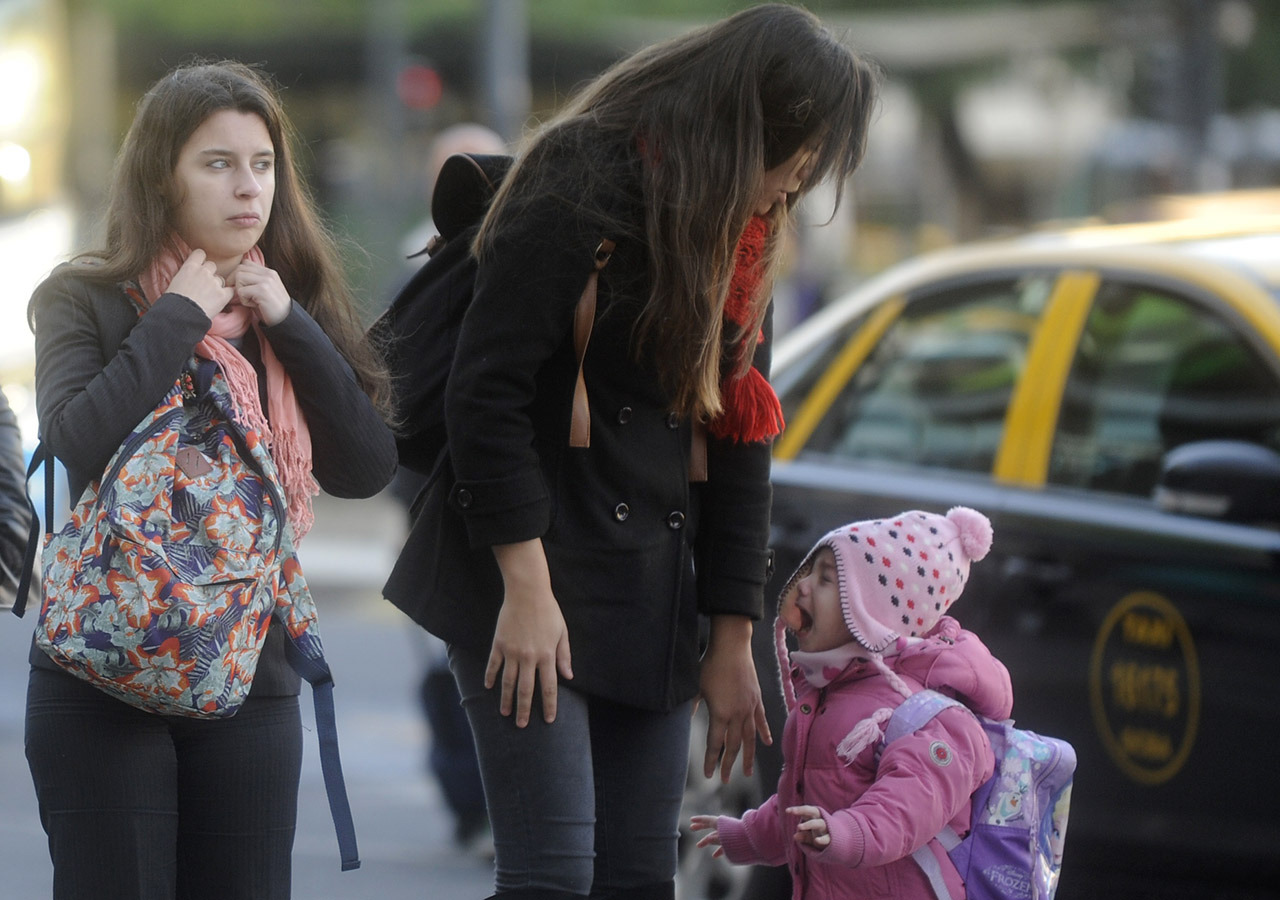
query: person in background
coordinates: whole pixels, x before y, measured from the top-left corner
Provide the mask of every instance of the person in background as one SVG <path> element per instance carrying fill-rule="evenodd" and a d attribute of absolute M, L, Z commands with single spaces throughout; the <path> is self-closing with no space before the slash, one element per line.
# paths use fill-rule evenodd
<path fill-rule="evenodd" d="M 925 688 L 940 691 L 997 720 L 1010 716 L 1013 698 L 1009 673 L 978 638 L 946 613 L 961 596 L 972 564 L 987 556 L 992 540 L 991 522 L 973 509 L 955 507 L 944 516 L 914 510 L 880 520 L 855 522 L 832 531 L 820 540 L 783 589 L 775 630 L 789 713 L 783 740 L 784 768 L 776 794 L 741 817 L 694 815 L 691 828 L 710 832 L 697 843 L 737 864 L 788 865 L 795 899 L 840 900 L 853 897 L 892 897 L 907 900 L 934 900 L 934 889 L 911 853 L 929 845 L 951 897 L 966 897 L 960 874 L 936 837 L 947 824 L 965 834 L 970 822 L 970 795 L 993 774 L 991 745 L 979 721 L 965 709 L 945 709 L 917 732 L 885 745 L 883 729 L 902 700 Z M 794 635 L 798 648 L 788 654 L 783 629 Z"/>
<path fill-rule="evenodd" d="M 454 818 L 454 841 L 459 847 L 482 856 L 492 855 L 492 843 L 482 784 L 473 739 L 456 684 L 449 668 L 446 647 L 443 641 L 426 631 L 419 630 L 425 664 L 419 688 L 419 698 L 430 731 L 427 764 Z M 495 131 L 477 123 L 464 122 L 445 128 L 434 138 L 429 155 L 429 184 L 433 189 L 437 173 L 450 156 L 460 153 L 499 154 L 507 151 L 506 143 Z M 408 511 L 427 477 L 401 466 L 392 483 L 392 492 Z M 429 216 L 404 239 L 402 248 L 410 263 L 422 264 L 424 249 L 437 232 Z"/>
<path fill-rule="evenodd" d="M 781 428 L 781 407 L 768 382 L 771 294 L 780 235 L 799 197 L 827 177 L 842 185 L 862 158 L 875 91 L 875 71 L 800 6 L 764 4 L 636 53 L 592 81 L 527 142 L 493 201 L 473 246 L 478 265 L 474 296 L 463 323 L 445 395 L 448 456 L 424 491 L 416 521 L 383 593 L 450 647 L 450 660 L 475 737 L 494 839 L 497 899 L 672 900 L 694 697 L 708 707 L 705 774 L 727 780 L 739 756 L 750 773 L 757 739 L 770 740 L 751 650 L 752 621 L 761 615 L 769 562 L 770 444 Z M 590 416 L 589 442 L 568 446 L 578 368 L 570 328 L 580 296 L 612 243 L 615 247 L 599 276 L 598 304 L 582 367 Z"/>
<path fill-rule="evenodd" d="M 301 540 L 312 522 L 311 497 L 320 489 L 345 499 L 373 496 L 391 480 L 397 459 L 393 436 L 383 417 L 391 405 L 386 371 L 364 334 L 334 240 L 323 226 L 294 162 L 292 130 L 273 85 L 259 71 L 238 62 L 180 66 L 161 79 L 144 95 L 118 156 L 106 215 L 105 246 L 56 269 L 35 291 L 28 310 L 35 331 L 36 395 L 43 444 L 65 465 L 73 504 L 139 422 L 170 392 L 193 355 L 216 361 L 227 378 L 241 423 L 263 434 L 279 472 L 293 544 Z M 289 897 L 302 749 L 299 677 L 286 659 L 286 635 L 274 619 L 268 629 L 249 696 L 233 717 L 209 720 L 155 715 L 117 700 L 60 668 L 32 644 L 24 743 L 54 870 L 54 900 L 200 900 L 279 900 Z"/>

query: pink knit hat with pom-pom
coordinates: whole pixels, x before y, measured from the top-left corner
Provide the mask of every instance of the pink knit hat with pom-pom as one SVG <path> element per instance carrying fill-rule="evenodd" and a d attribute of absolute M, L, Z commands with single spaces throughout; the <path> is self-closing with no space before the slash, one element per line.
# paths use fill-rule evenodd
<path fill-rule="evenodd" d="M 986 557 L 992 542 L 992 527 L 986 516 L 968 507 L 954 507 L 944 516 L 916 510 L 904 512 L 894 517 L 850 523 L 826 534 L 815 545 L 780 593 L 784 600 L 810 568 L 815 554 L 823 547 L 829 547 L 835 555 L 845 622 L 853 639 L 877 658 L 901 637 L 925 636 L 959 597 L 967 581 L 971 564 Z M 784 673 L 788 668 L 780 620 L 778 630 L 780 660 Z"/>

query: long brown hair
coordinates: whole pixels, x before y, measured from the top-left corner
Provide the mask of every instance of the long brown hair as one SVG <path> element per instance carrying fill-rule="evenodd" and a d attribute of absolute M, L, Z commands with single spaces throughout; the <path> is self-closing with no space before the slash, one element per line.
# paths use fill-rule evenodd
<path fill-rule="evenodd" d="M 548 159 L 582 159 L 582 197 L 606 195 L 622 169 L 640 157 L 645 210 L 643 234 L 635 234 L 635 225 L 601 210 L 607 235 L 643 240 L 647 246 L 652 289 L 635 328 L 634 349 L 651 348 L 661 383 L 678 412 L 708 418 L 719 411 L 722 350 L 757 330 L 765 315 L 782 231 L 800 194 L 829 177 L 835 181 L 838 200 L 845 181 L 862 160 L 878 77 L 875 69 L 835 37 L 806 9 L 772 2 L 751 8 L 717 23 L 649 47 L 621 61 L 586 86 L 533 137 L 494 201 L 475 243 L 479 257 L 507 214 L 514 214 L 551 188 L 536 169 Z M 723 316 L 738 241 L 756 205 L 764 174 L 810 144 L 817 148 L 806 184 L 773 217 L 762 292 L 744 329 L 725 334 Z"/>
<path fill-rule="evenodd" d="M 105 221 L 105 247 L 78 256 L 99 264 L 84 267 L 86 276 L 110 282 L 136 278 L 171 244 L 178 197 L 174 174 L 181 149 L 195 130 L 214 113 L 227 110 L 258 115 L 268 130 L 276 157 L 275 192 L 270 217 L 259 244 L 269 265 L 276 270 L 294 298 L 315 318 L 357 375 L 358 381 L 385 415 L 390 408 L 389 378 L 382 360 L 365 336 L 340 259 L 338 243 L 322 222 L 313 199 L 294 162 L 295 133 L 271 80 L 257 69 L 235 61 L 199 62 L 173 69 L 144 95 L 116 160 Z"/>

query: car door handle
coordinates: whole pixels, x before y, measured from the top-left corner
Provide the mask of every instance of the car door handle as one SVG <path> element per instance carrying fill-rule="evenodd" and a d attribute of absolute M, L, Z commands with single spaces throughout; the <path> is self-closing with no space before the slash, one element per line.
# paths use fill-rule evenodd
<path fill-rule="evenodd" d="M 1002 568 L 1002 574 L 1005 579 L 1026 581 L 1043 588 L 1057 587 L 1064 584 L 1074 577 L 1074 567 L 1066 563 L 1052 560 L 1040 560 L 1019 556 L 1012 556 L 1005 559 Z"/>

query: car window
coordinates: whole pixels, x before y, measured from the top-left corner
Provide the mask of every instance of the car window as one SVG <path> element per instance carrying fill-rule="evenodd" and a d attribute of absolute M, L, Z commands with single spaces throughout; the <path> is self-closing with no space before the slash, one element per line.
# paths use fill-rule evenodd
<path fill-rule="evenodd" d="M 823 417 L 804 449 L 856 460 L 871 460 L 990 473 L 1013 388 L 1024 368 L 1029 340 L 1053 282 L 1046 276 L 955 288 L 927 296 L 913 297 Z"/>
<path fill-rule="evenodd" d="M 785 370 L 775 369 L 771 375 L 771 383 L 777 392 L 783 407 L 785 421 L 792 422 L 800 405 L 813 389 L 818 381 L 831 366 L 841 351 L 867 320 L 868 316 L 864 313 L 841 323 L 815 340 L 802 356 L 795 358 Z"/>
<path fill-rule="evenodd" d="M 1249 441 L 1280 450 L 1280 382 L 1234 325 L 1215 311 L 1172 292 L 1116 282 L 1102 284 L 1084 328 L 1066 385 L 1047 476 L 1051 483 L 1150 497 L 1158 479 L 1161 459 L 1170 449 L 1189 441 L 1226 438 Z"/>

